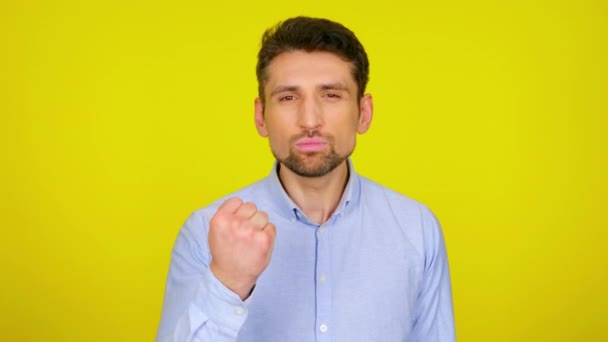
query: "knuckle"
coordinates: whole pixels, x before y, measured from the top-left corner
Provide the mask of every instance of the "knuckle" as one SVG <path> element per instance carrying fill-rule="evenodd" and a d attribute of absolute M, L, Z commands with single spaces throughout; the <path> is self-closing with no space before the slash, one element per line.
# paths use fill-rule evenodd
<path fill-rule="evenodd" d="M 252 202 L 247 202 L 242 206 L 246 206 L 246 209 L 249 211 L 253 212 L 257 211 L 257 206 Z"/>
<path fill-rule="evenodd" d="M 273 223 L 269 223 L 266 229 L 264 230 L 267 230 L 272 236 L 274 240 L 274 236 L 276 236 L 276 227 Z"/>
<path fill-rule="evenodd" d="M 257 235 L 258 246 L 259 246 L 262 251 L 266 251 L 270 249 L 273 243 L 272 235 L 262 232 L 261 233 Z"/>
<path fill-rule="evenodd" d="M 244 222 L 245 224 L 246 222 L 239 218 L 235 217 L 234 217 L 231 222 L 230 225 L 231 229 L 235 231 L 239 231 L 243 229 L 241 228 L 245 228 Z"/>
<path fill-rule="evenodd" d="M 210 226 L 212 227 L 225 226 L 227 222 L 227 218 L 223 215 L 219 213 L 216 213 L 212 218 L 210 221 Z"/>
<path fill-rule="evenodd" d="M 246 202 L 237 210 L 236 215 L 240 217 L 248 218 L 255 214 L 257 210 L 255 204 L 254 204 L 250 202 Z"/>
<path fill-rule="evenodd" d="M 262 228 L 266 226 L 268 222 L 268 216 L 266 213 L 262 212 L 258 212 L 255 217 L 254 220 L 254 221 L 259 228 Z"/>

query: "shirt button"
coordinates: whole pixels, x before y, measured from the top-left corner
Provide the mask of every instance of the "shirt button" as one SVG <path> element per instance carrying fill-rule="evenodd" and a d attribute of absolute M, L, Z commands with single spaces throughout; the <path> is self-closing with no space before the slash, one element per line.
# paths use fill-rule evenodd
<path fill-rule="evenodd" d="M 319 233 L 322 233 L 320 234 L 324 233 L 325 229 L 324 225 L 323 227 L 322 225 L 319 229 Z"/>
<path fill-rule="evenodd" d="M 326 332 L 328 328 L 326 324 L 322 324 L 321 326 L 320 324 L 320 330 L 323 334 L 324 333 Z"/>
<path fill-rule="evenodd" d="M 326 276 L 324 275 L 320 275 L 319 277 L 319 281 L 322 283 L 324 283 L 326 280 Z"/>
<path fill-rule="evenodd" d="M 234 311 L 235 315 L 240 316 L 242 316 L 244 312 L 244 310 L 240 307 L 236 307 Z"/>

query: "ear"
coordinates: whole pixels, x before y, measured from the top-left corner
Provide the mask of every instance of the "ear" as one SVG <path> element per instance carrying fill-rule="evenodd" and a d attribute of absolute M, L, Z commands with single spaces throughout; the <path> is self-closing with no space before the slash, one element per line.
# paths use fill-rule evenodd
<path fill-rule="evenodd" d="M 255 109 L 254 119 L 256 127 L 256 128 L 260 136 L 264 137 L 268 137 L 268 132 L 265 124 L 264 113 L 264 106 L 261 101 L 259 97 L 255 99 L 255 105 L 254 103 Z"/>
<path fill-rule="evenodd" d="M 364 134 L 370 127 L 373 116 L 373 103 L 371 94 L 365 94 L 361 99 L 359 104 L 360 112 L 357 129 L 358 134 Z"/>

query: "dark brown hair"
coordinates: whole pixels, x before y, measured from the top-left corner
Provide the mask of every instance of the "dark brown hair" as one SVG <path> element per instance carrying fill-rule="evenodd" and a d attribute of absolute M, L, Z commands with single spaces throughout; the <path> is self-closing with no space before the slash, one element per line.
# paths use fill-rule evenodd
<path fill-rule="evenodd" d="M 262 45 L 258 55 L 256 71 L 258 83 L 258 94 L 262 102 L 264 102 L 264 85 L 267 79 L 266 70 L 273 58 L 282 53 L 290 51 L 301 50 L 308 52 L 318 51 L 331 52 L 352 63 L 353 77 L 357 84 L 358 98 L 363 97 L 369 76 L 369 62 L 364 48 L 353 32 L 341 24 L 326 19 L 306 17 L 295 17 L 279 23 L 273 27 L 265 31 L 262 38 Z"/>

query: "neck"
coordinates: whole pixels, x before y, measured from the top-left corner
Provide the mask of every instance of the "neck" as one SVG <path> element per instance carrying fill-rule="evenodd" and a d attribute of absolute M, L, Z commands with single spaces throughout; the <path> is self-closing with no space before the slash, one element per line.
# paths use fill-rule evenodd
<path fill-rule="evenodd" d="M 299 176 L 281 164 L 279 168 L 279 178 L 285 190 L 290 197 L 299 207 L 309 219 L 315 223 L 320 224 L 326 222 L 336 209 L 339 203 L 349 178 L 349 171 L 347 162 L 345 161 L 329 173 L 323 176 L 311 178 Z"/>

